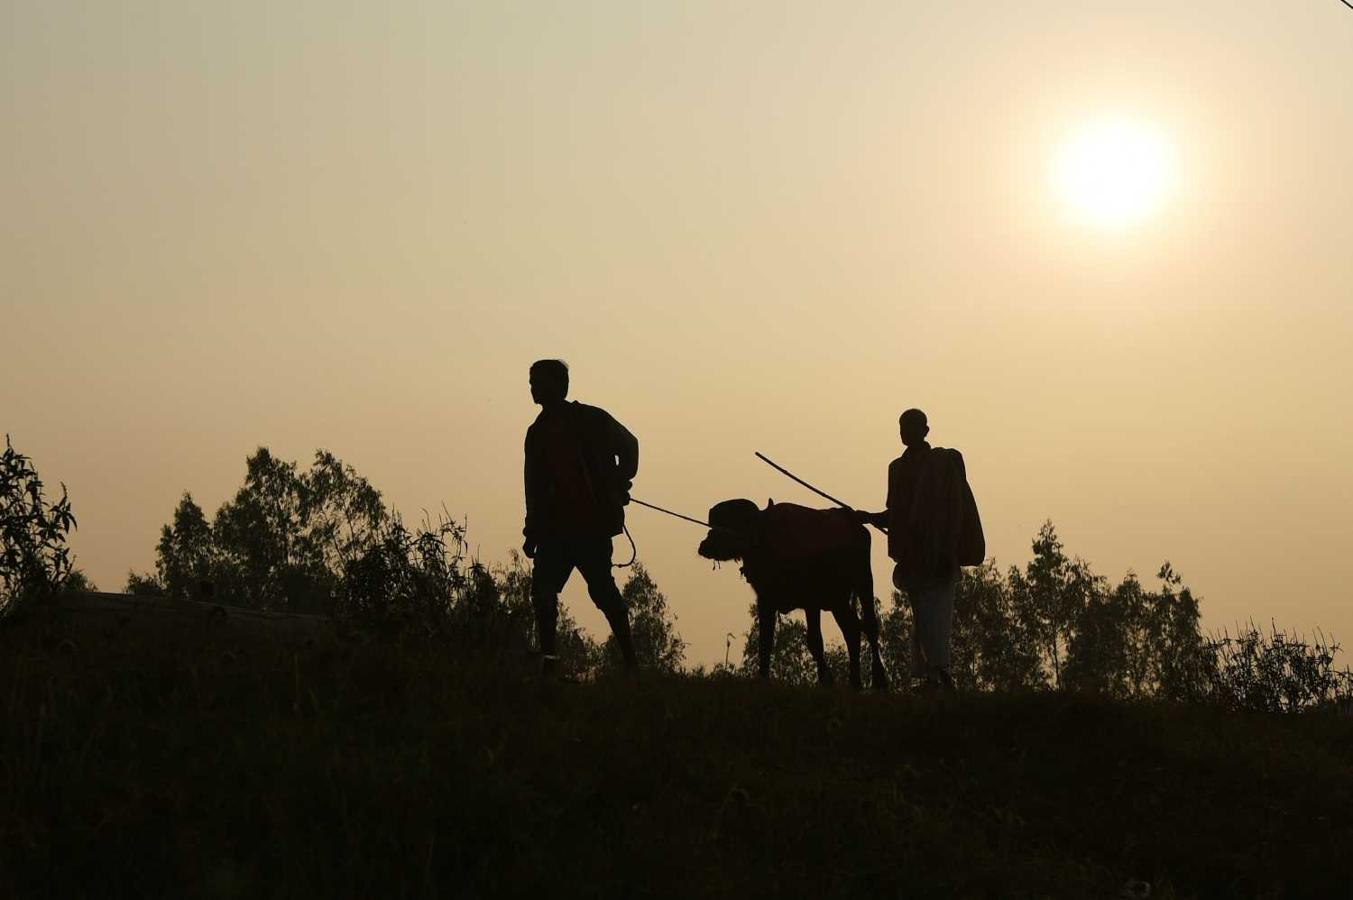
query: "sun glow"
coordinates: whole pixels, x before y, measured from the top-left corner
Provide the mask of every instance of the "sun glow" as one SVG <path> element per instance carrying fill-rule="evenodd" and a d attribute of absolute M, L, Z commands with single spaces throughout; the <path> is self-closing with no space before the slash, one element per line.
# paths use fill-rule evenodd
<path fill-rule="evenodd" d="M 1057 153 L 1052 168 L 1054 188 L 1073 221 L 1110 229 L 1124 228 L 1142 222 L 1160 209 L 1167 200 L 1175 182 L 1175 154 L 1171 143 L 1156 129 L 1148 124 L 1124 118 L 1105 118 L 1086 124 L 1068 136 Z"/>

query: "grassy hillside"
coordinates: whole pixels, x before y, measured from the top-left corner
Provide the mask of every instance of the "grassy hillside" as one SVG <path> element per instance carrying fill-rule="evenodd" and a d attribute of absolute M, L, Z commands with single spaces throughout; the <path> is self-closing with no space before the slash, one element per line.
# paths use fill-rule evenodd
<path fill-rule="evenodd" d="M 1345 883 L 1353 837 L 1353 718 L 1242 716 L 1195 708 L 1114 705 L 1064 696 L 968 696 L 949 699 L 790 688 L 731 679 L 643 678 L 582 685 L 537 683 L 524 660 L 457 648 L 391 647 L 189 614 L 178 618 L 49 613 L 0 628 L 0 892 L 19 896 L 862 897 L 1114 897 L 1151 887 L 1151 897 L 1306 897 Z"/>

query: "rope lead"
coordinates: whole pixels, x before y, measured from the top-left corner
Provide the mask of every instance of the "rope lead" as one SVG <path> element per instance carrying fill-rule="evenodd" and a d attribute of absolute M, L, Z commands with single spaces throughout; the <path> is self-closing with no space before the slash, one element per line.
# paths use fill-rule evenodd
<path fill-rule="evenodd" d="M 631 546 L 632 553 L 629 561 L 621 564 L 613 564 L 613 568 L 622 569 L 631 567 L 635 562 L 637 558 L 637 546 L 632 536 L 628 530 L 627 525 L 622 525 L 623 531 Z"/>

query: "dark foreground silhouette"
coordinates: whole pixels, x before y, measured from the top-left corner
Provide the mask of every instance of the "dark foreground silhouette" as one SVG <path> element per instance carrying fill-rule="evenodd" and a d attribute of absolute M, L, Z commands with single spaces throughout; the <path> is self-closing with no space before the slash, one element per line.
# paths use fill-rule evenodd
<path fill-rule="evenodd" d="M 361 640 L 292 635 L 188 616 L 179 628 L 159 612 L 145 618 L 34 616 L 0 630 L 0 896 L 195 897 L 927 897 L 932 896 L 1110 898 L 1144 882 L 1154 897 L 1339 897 L 1353 840 L 1353 720 L 1341 716 L 1238 715 L 1210 707 L 1115 703 L 1055 693 L 924 697 L 797 689 L 753 679 L 650 676 L 577 685 L 543 682 L 516 659 L 476 653 L 472 645 Z"/>

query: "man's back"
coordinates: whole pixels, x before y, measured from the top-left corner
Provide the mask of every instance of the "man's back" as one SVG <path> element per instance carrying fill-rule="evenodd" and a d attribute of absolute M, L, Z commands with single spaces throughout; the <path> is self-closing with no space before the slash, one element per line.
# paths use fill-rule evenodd
<path fill-rule="evenodd" d="M 889 515 L 889 554 L 899 564 L 900 574 L 908 578 L 928 579 L 949 577 L 957 572 L 960 540 L 964 530 L 966 474 L 962 455 L 956 450 L 934 447 L 922 442 L 909 448 L 890 464 L 887 506 Z"/>
<path fill-rule="evenodd" d="M 605 410 L 574 401 L 543 408 L 534 423 L 528 429 L 525 442 L 525 476 L 528 531 L 541 536 L 551 534 L 594 534 L 612 536 L 622 531 L 624 494 L 637 470 L 637 440 Z"/>

